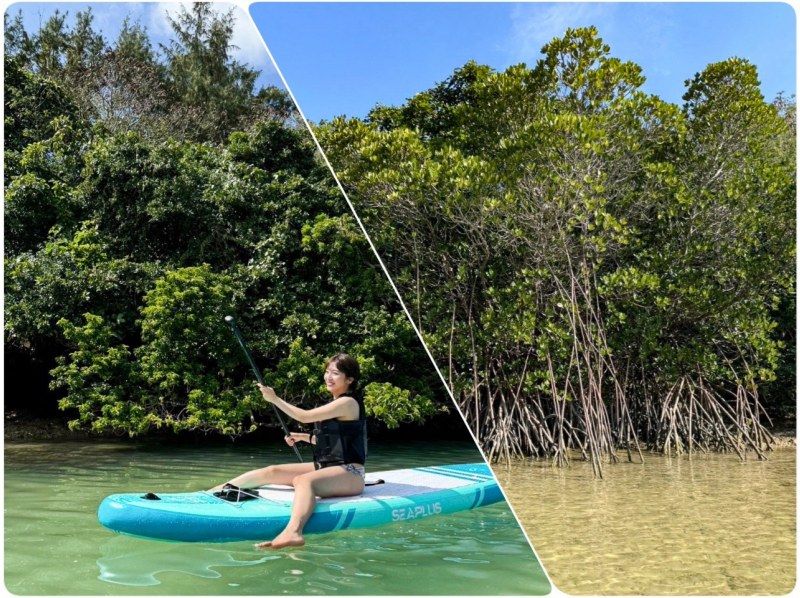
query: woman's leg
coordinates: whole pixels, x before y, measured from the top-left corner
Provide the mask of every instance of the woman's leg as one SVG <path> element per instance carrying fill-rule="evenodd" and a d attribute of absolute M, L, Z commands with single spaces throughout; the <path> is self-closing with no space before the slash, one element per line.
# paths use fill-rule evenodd
<path fill-rule="evenodd" d="M 254 470 L 245 473 L 227 482 L 241 488 L 250 488 L 262 486 L 268 484 L 292 485 L 292 481 L 298 476 L 304 474 L 314 471 L 314 463 L 294 463 L 288 464 L 274 465 Z M 212 492 L 221 490 L 225 484 L 221 484 L 211 489 Z"/>
<path fill-rule="evenodd" d="M 275 549 L 290 546 L 299 546 L 304 544 L 302 533 L 303 528 L 313 512 L 317 497 L 351 496 L 361 494 L 364 488 L 364 481 L 361 476 L 350 472 L 340 466 L 334 466 L 299 475 L 293 482 L 295 493 L 290 520 L 284 530 L 272 541 L 264 542 L 254 545 L 258 548 L 270 547 Z"/>

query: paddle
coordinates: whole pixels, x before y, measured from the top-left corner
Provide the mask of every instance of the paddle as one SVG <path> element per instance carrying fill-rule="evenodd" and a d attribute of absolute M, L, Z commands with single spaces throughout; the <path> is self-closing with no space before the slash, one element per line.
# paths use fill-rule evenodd
<path fill-rule="evenodd" d="M 231 329 L 248 361 L 259 384 L 264 385 L 263 379 L 246 344 L 233 316 L 227 315 L 224 319 Z M 290 432 L 283 419 L 280 412 L 275 405 L 271 403 L 276 416 L 286 436 L 291 436 Z M 293 444 L 292 447 L 299 461 L 303 463 L 303 459 L 297 447 Z"/>

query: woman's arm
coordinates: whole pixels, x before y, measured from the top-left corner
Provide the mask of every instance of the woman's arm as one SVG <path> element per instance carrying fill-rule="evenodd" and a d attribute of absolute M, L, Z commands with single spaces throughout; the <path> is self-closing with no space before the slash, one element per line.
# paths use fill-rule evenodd
<path fill-rule="evenodd" d="M 258 386 L 263 396 L 267 401 L 272 403 L 282 411 L 297 421 L 303 423 L 311 423 L 317 421 L 342 417 L 356 419 L 358 416 L 358 403 L 351 397 L 340 397 L 325 405 L 308 410 L 297 407 L 288 403 L 276 395 L 274 389 L 259 384 Z"/>
<path fill-rule="evenodd" d="M 298 442 L 305 442 L 312 445 L 316 444 L 316 439 L 312 437 L 311 433 L 291 432 L 285 439 L 286 443 L 290 446 L 292 446 Z"/>

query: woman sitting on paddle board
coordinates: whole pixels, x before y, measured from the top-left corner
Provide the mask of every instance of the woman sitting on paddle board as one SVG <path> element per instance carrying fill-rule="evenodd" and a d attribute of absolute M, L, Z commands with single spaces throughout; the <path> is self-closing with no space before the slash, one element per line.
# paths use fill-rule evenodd
<path fill-rule="evenodd" d="M 305 544 L 302 532 L 315 507 L 317 495 L 321 498 L 359 495 L 364 491 L 366 450 L 366 419 L 362 394 L 358 389 L 360 370 L 357 360 L 341 352 L 328 360 L 324 375 L 325 384 L 333 399 L 323 406 L 307 410 L 291 405 L 277 396 L 272 388 L 258 384 L 263 398 L 300 423 L 314 423 L 313 433 L 292 433 L 284 439 L 291 447 L 297 442 L 311 443 L 314 447 L 314 462 L 274 465 L 248 472 L 233 479 L 228 483 L 241 488 L 250 488 L 271 484 L 291 485 L 295 491 L 290 520 L 284 530 L 272 540 L 255 544 L 257 548 L 280 548 Z M 215 492 L 224 488 L 224 484 L 211 489 Z"/>

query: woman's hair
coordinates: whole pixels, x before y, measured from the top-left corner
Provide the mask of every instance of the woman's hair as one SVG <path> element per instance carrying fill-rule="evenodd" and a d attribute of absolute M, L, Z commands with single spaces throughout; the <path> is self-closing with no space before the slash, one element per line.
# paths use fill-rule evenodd
<path fill-rule="evenodd" d="M 326 360 L 325 368 L 332 364 L 347 377 L 353 379 L 349 386 L 348 391 L 353 394 L 359 393 L 360 367 L 357 360 L 353 357 L 346 353 L 339 353 Z"/>

